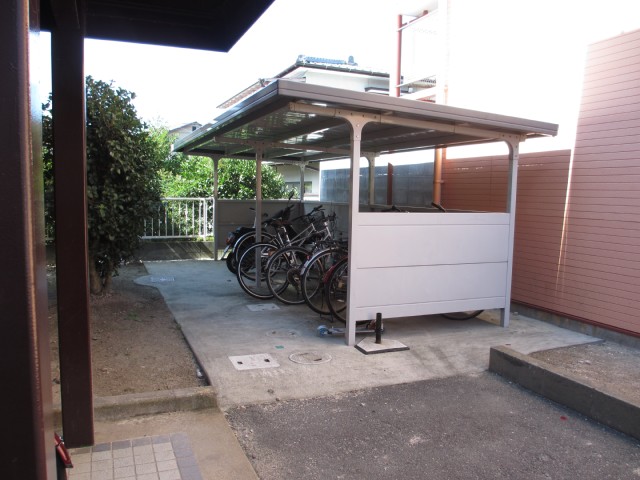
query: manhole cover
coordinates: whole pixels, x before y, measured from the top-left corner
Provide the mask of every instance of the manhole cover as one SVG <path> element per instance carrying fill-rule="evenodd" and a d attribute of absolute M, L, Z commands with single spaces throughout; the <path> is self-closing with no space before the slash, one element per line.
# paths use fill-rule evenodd
<path fill-rule="evenodd" d="M 247 308 L 251 311 L 256 312 L 274 310 L 278 310 L 279 308 L 276 304 L 270 303 L 262 303 L 260 304 L 251 304 L 247 305 Z"/>
<path fill-rule="evenodd" d="M 266 332 L 266 335 L 271 337 L 280 338 L 292 338 L 297 336 L 300 334 L 297 331 L 288 329 L 273 329 L 275 330 L 270 330 Z"/>
<path fill-rule="evenodd" d="M 243 370 L 258 369 L 279 367 L 279 363 L 269 354 L 252 354 L 254 355 L 232 356 L 228 357 L 237 370 Z"/>
<path fill-rule="evenodd" d="M 176 279 L 172 276 L 151 276 L 150 278 L 150 282 L 155 283 L 173 282 Z"/>
<path fill-rule="evenodd" d="M 323 354 L 316 352 L 313 351 L 309 352 L 297 352 L 290 355 L 289 358 L 292 362 L 300 364 L 306 364 L 306 365 L 327 363 L 331 360 L 331 356 L 327 354 Z"/>

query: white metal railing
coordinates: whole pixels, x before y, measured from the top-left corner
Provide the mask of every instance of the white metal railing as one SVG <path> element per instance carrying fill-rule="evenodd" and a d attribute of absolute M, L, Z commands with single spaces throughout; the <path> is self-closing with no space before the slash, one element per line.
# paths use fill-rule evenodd
<path fill-rule="evenodd" d="M 214 235 L 213 223 L 214 207 L 214 201 L 213 197 L 206 198 L 169 197 L 163 198 L 152 218 L 145 219 L 145 228 L 142 239 L 199 238 L 205 239 Z"/>

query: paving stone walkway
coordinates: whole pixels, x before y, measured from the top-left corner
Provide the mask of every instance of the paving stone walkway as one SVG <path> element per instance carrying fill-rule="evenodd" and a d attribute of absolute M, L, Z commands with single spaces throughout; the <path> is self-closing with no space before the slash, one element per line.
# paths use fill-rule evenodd
<path fill-rule="evenodd" d="M 69 472 L 69 480 L 203 480 L 198 466 L 187 433 L 175 433 L 170 435 L 158 435 L 100 444 L 88 448 L 69 449 L 74 466 Z"/>

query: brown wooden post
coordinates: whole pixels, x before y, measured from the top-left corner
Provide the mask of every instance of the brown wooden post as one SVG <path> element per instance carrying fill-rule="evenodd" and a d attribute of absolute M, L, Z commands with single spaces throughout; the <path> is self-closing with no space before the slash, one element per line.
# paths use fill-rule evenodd
<path fill-rule="evenodd" d="M 58 9 L 55 13 L 56 25 L 51 34 L 53 104 L 55 201 L 56 205 L 56 251 L 59 342 L 63 428 L 66 445 L 72 447 L 94 444 L 92 379 L 91 364 L 87 229 L 86 171 L 84 49 L 83 14 L 80 2 L 70 1 L 58 3 Z"/>
<path fill-rule="evenodd" d="M 3 273 L 0 277 L 0 319 L 2 330 L 0 337 L 2 395 L 1 402 L 4 417 L 0 455 L 2 478 L 28 480 L 55 479 L 55 458 L 53 444 L 53 425 L 45 254 L 41 150 L 41 120 L 40 101 L 35 86 L 30 93 L 29 62 L 29 47 L 39 34 L 39 1 L 7 0 L 3 5 L 0 21 L 0 142 L 2 148 L 0 182 L 0 261 Z"/>

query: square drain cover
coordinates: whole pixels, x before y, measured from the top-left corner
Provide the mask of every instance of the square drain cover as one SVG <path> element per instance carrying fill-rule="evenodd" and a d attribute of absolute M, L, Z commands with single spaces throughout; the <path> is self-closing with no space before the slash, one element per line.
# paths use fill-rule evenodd
<path fill-rule="evenodd" d="M 254 355 L 234 356 L 229 356 L 229 358 L 237 370 L 245 370 L 280 367 L 279 363 L 269 354 L 252 354 Z"/>
<path fill-rule="evenodd" d="M 259 304 L 251 304 L 247 305 L 247 308 L 251 311 L 257 312 L 262 311 L 274 310 L 278 310 L 279 308 L 276 304 L 272 303 L 263 303 Z"/>

